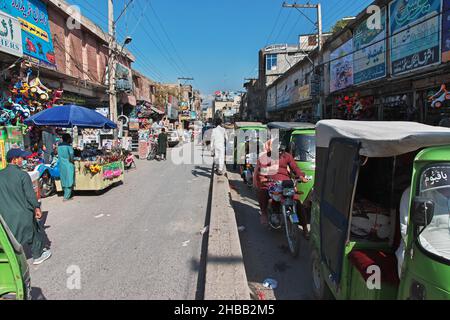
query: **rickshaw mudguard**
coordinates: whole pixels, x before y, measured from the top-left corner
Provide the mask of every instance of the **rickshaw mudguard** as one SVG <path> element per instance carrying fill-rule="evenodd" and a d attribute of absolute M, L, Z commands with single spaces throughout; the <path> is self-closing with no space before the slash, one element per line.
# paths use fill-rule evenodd
<path fill-rule="evenodd" d="M 22 263 L 26 263 L 26 260 L 22 257 L 23 262 L 19 259 L 19 255 L 23 255 L 23 250 L 19 244 L 15 244 L 17 248 L 10 242 L 6 225 L 0 216 L 0 274 L 1 272 L 0 279 L 2 279 L 2 283 L 0 283 L 0 295 L 10 293 L 15 293 L 18 300 L 24 300 L 26 295 L 24 281 L 24 273 L 28 270 L 23 270 Z"/>

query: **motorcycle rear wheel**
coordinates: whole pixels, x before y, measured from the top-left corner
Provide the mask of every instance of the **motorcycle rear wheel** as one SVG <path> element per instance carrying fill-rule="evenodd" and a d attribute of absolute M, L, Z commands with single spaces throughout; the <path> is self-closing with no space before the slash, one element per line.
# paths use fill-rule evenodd
<path fill-rule="evenodd" d="M 288 245 L 291 255 L 293 258 L 297 258 L 299 253 L 300 240 L 299 231 L 298 225 L 293 223 L 292 222 L 288 215 L 288 212 L 286 211 L 286 207 L 283 206 L 282 210 L 285 224 L 285 228 Z M 295 206 L 291 209 L 295 211 Z"/>
<path fill-rule="evenodd" d="M 47 198 L 54 194 L 56 192 L 56 188 L 54 179 L 47 173 L 44 173 L 39 180 L 39 185 L 41 196 L 41 198 Z"/>
<path fill-rule="evenodd" d="M 151 150 L 148 155 L 147 160 L 151 161 L 154 160 L 155 160 L 156 156 L 156 152 L 155 150 Z"/>

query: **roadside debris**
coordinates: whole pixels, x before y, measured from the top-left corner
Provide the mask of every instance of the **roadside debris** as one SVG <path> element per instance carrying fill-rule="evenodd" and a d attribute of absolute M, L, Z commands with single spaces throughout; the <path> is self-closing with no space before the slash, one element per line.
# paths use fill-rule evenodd
<path fill-rule="evenodd" d="M 247 229 L 243 226 L 239 226 L 238 229 L 239 232 L 243 232 Z"/>
<path fill-rule="evenodd" d="M 187 247 L 190 242 L 190 240 L 186 240 L 188 241 L 183 242 L 182 246 L 185 247 Z"/>
<path fill-rule="evenodd" d="M 203 235 L 209 231 L 209 226 L 207 226 L 203 228 L 200 232 L 201 235 Z"/>
<path fill-rule="evenodd" d="M 278 282 L 274 279 L 269 278 L 267 279 L 263 282 L 263 286 L 266 288 L 274 290 L 278 287 Z"/>
<path fill-rule="evenodd" d="M 98 219 L 103 217 L 106 215 L 102 214 L 100 214 L 94 217 L 94 218 Z"/>

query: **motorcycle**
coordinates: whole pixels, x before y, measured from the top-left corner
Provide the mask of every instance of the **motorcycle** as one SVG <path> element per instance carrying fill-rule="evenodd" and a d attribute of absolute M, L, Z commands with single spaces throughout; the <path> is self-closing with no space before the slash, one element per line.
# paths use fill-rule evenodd
<path fill-rule="evenodd" d="M 137 167 L 134 159 L 134 155 L 130 152 L 125 152 L 123 158 L 124 156 L 124 166 L 125 170 L 129 170 L 134 167 L 136 169 Z"/>
<path fill-rule="evenodd" d="M 245 163 L 241 168 L 241 176 L 243 180 L 243 181 L 249 188 L 253 187 L 253 176 L 255 168 L 254 167 L 251 160 L 252 160 L 252 155 L 248 154 L 247 154 L 245 158 Z"/>
<path fill-rule="evenodd" d="M 298 207 L 298 199 L 299 199 L 296 188 L 298 181 L 289 180 L 285 181 L 271 181 L 269 184 L 269 196 L 270 198 L 268 211 L 269 217 L 269 226 L 275 230 L 279 230 L 284 227 L 289 248 L 290 253 L 294 258 L 298 256 L 299 250 L 299 227 L 300 221 L 297 213 Z"/>
<path fill-rule="evenodd" d="M 149 142 L 149 152 L 147 158 L 148 161 L 151 161 L 156 159 L 158 154 L 158 146 L 157 142 L 151 139 Z"/>
<path fill-rule="evenodd" d="M 56 193 L 56 188 L 55 181 L 60 179 L 59 162 L 56 156 L 50 165 L 48 164 L 39 164 L 34 170 L 39 172 L 39 186 L 42 199 L 43 198 L 47 198 Z"/>

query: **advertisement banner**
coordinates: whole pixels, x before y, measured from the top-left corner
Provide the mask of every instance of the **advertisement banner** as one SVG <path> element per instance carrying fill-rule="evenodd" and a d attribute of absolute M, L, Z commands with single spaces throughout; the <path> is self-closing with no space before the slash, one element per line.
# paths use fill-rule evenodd
<path fill-rule="evenodd" d="M 23 56 L 22 35 L 21 31 L 21 27 L 19 21 L 11 16 L 1 11 L 0 12 L 0 51 L 7 53 L 14 56 L 21 57 Z"/>
<path fill-rule="evenodd" d="M 311 98 L 311 93 L 310 95 L 311 90 L 310 89 L 310 85 L 306 85 L 299 87 L 296 91 L 296 93 L 293 98 L 293 103 L 307 100 Z"/>
<path fill-rule="evenodd" d="M 55 69 L 56 65 L 53 42 L 51 36 L 47 7 L 44 3 L 39 0 L 0 0 L 0 9 L 14 17 L 16 17 L 21 25 L 22 31 L 22 39 L 23 53 L 31 58 L 40 64 L 50 68 Z"/>
<path fill-rule="evenodd" d="M 353 43 L 355 52 L 354 55 L 354 84 L 359 84 L 381 78 L 386 77 L 386 8 L 381 9 L 381 28 L 369 28 L 369 21 L 368 19 L 359 25 L 354 32 Z"/>
<path fill-rule="evenodd" d="M 443 33 L 442 40 L 443 38 L 442 49 L 442 61 L 445 62 L 449 62 L 450 60 L 450 1 L 444 1 L 443 14 L 442 29 Z"/>
<path fill-rule="evenodd" d="M 350 40 L 337 49 L 331 53 L 330 72 L 330 92 L 333 92 L 344 89 L 354 84 L 353 63 L 353 39 Z"/>
<path fill-rule="evenodd" d="M 441 22 L 440 18 L 441 0 L 394 0 L 389 6 L 391 45 L 391 65 L 392 75 L 397 75 L 409 72 L 441 62 L 440 37 L 440 30 Z"/>

